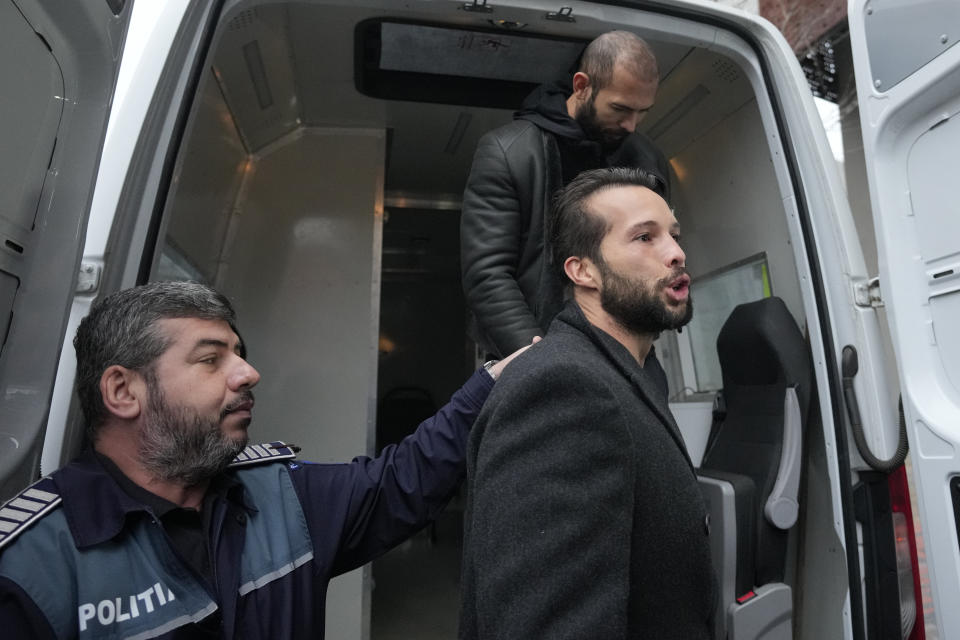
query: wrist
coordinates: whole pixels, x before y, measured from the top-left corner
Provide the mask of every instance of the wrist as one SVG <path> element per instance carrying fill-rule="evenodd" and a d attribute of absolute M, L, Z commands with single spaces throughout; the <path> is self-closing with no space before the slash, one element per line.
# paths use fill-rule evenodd
<path fill-rule="evenodd" d="M 499 370 L 494 367 L 500 361 L 495 359 L 485 362 L 482 367 L 495 382 L 499 376 Z"/>

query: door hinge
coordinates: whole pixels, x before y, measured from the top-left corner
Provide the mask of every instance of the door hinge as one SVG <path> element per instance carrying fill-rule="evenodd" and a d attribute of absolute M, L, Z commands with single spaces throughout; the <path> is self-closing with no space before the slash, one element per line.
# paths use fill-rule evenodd
<path fill-rule="evenodd" d="M 881 296 L 879 277 L 874 277 L 864 281 L 858 281 L 853 283 L 854 297 L 855 305 L 859 307 L 872 308 L 884 307 L 884 303 Z"/>
<path fill-rule="evenodd" d="M 461 8 L 466 11 L 482 13 L 489 13 L 493 12 L 493 7 L 487 5 L 487 0 L 473 0 L 470 2 L 466 2 Z"/>
<path fill-rule="evenodd" d="M 102 268 L 99 263 L 88 261 L 83 261 L 80 266 L 75 292 L 78 293 L 91 293 L 97 290 L 99 287 Z"/>
<path fill-rule="evenodd" d="M 573 7 L 563 7 L 555 12 L 548 12 L 545 17 L 549 20 L 568 22 L 576 22 L 576 20 L 573 16 Z"/>

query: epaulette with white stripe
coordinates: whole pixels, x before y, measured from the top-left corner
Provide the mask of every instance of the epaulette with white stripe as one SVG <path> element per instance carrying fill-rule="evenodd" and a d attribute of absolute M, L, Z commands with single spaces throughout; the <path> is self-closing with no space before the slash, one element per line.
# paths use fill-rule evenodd
<path fill-rule="evenodd" d="M 2 549 L 37 521 L 58 507 L 62 501 L 53 482 L 48 476 L 36 482 L 0 507 L 0 549 Z M 229 466 L 234 468 L 286 459 L 294 459 L 299 448 L 277 440 L 271 443 L 248 445 L 234 460 Z"/>
<path fill-rule="evenodd" d="M 281 441 L 278 441 L 269 443 L 250 445 L 246 447 L 234 460 L 228 467 L 234 468 L 286 459 L 291 459 L 295 457 L 300 448 L 294 445 L 289 445 Z"/>
<path fill-rule="evenodd" d="M 11 543 L 14 539 L 36 522 L 59 506 L 62 501 L 52 480 L 48 477 L 44 477 L 4 504 L 0 509 L 0 549 Z"/>

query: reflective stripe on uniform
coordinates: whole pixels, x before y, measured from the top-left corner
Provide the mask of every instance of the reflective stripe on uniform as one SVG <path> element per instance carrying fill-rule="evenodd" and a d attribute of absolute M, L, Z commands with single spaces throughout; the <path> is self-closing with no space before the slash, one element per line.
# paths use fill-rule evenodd
<path fill-rule="evenodd" d="M 0 550 L 12 542 L 18 536 L 48 513 L 58 507 L 61 502 L 60 496 L 52 490 L 56 488 L 50 478 L 45 477 L 35 483 L 13 498 L 0 508 Z"/>

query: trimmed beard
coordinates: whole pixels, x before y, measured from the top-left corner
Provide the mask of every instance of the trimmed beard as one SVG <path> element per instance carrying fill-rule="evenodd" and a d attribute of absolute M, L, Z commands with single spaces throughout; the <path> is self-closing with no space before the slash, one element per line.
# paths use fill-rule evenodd
<path fill-rule="evenodd" d="M 684 268 L 675 269 L 671 275 L 656 282 L 651 290 L 644 282 L 622 276 L 611 269 L 602 261 L 597 262 L 603 281 L 603 287 L 600 294 L 601 306 L 616 322 L 629 331 L 637 335 L 658 334 L 664 330 L 677 329 L 690 322 L 693 312 L 692 299 L 689 295 L 682 305 L 669 305 L 660 297 L 659 292 L 677 278 L 686 273 Z"/>
<path fill-rule="evenodd" d="M 241 438 L 230 437 L 221 430 L 221 422 L 231 408 L 225 409 L 217 418 L 205 417 L 183 406 L 172 406 L 166 402 L 165 395 L 153 376 L 148 376 L 149 392 L 146 417 L 141 431 L 140 460 L 146 470 L 156 478 L 165 481 L 191 486 L 212 478 L 222 472 L 247 444 L 248 438 L 245 433 Z M 246 389 L 236 403 L 252 400 L 252 392 Z"/>
<path fill-rule="evenodd" d="M 617 150 L 629 133 L 621 129 L 605 129 L 597 120 L 597 114 L 595 106 L 596 91 L 592 91 L 590 98 L 577 110 L 575 120 L 583 131 L 586 138 L 599 144 L 604 155 L 609 155 Z"/>

